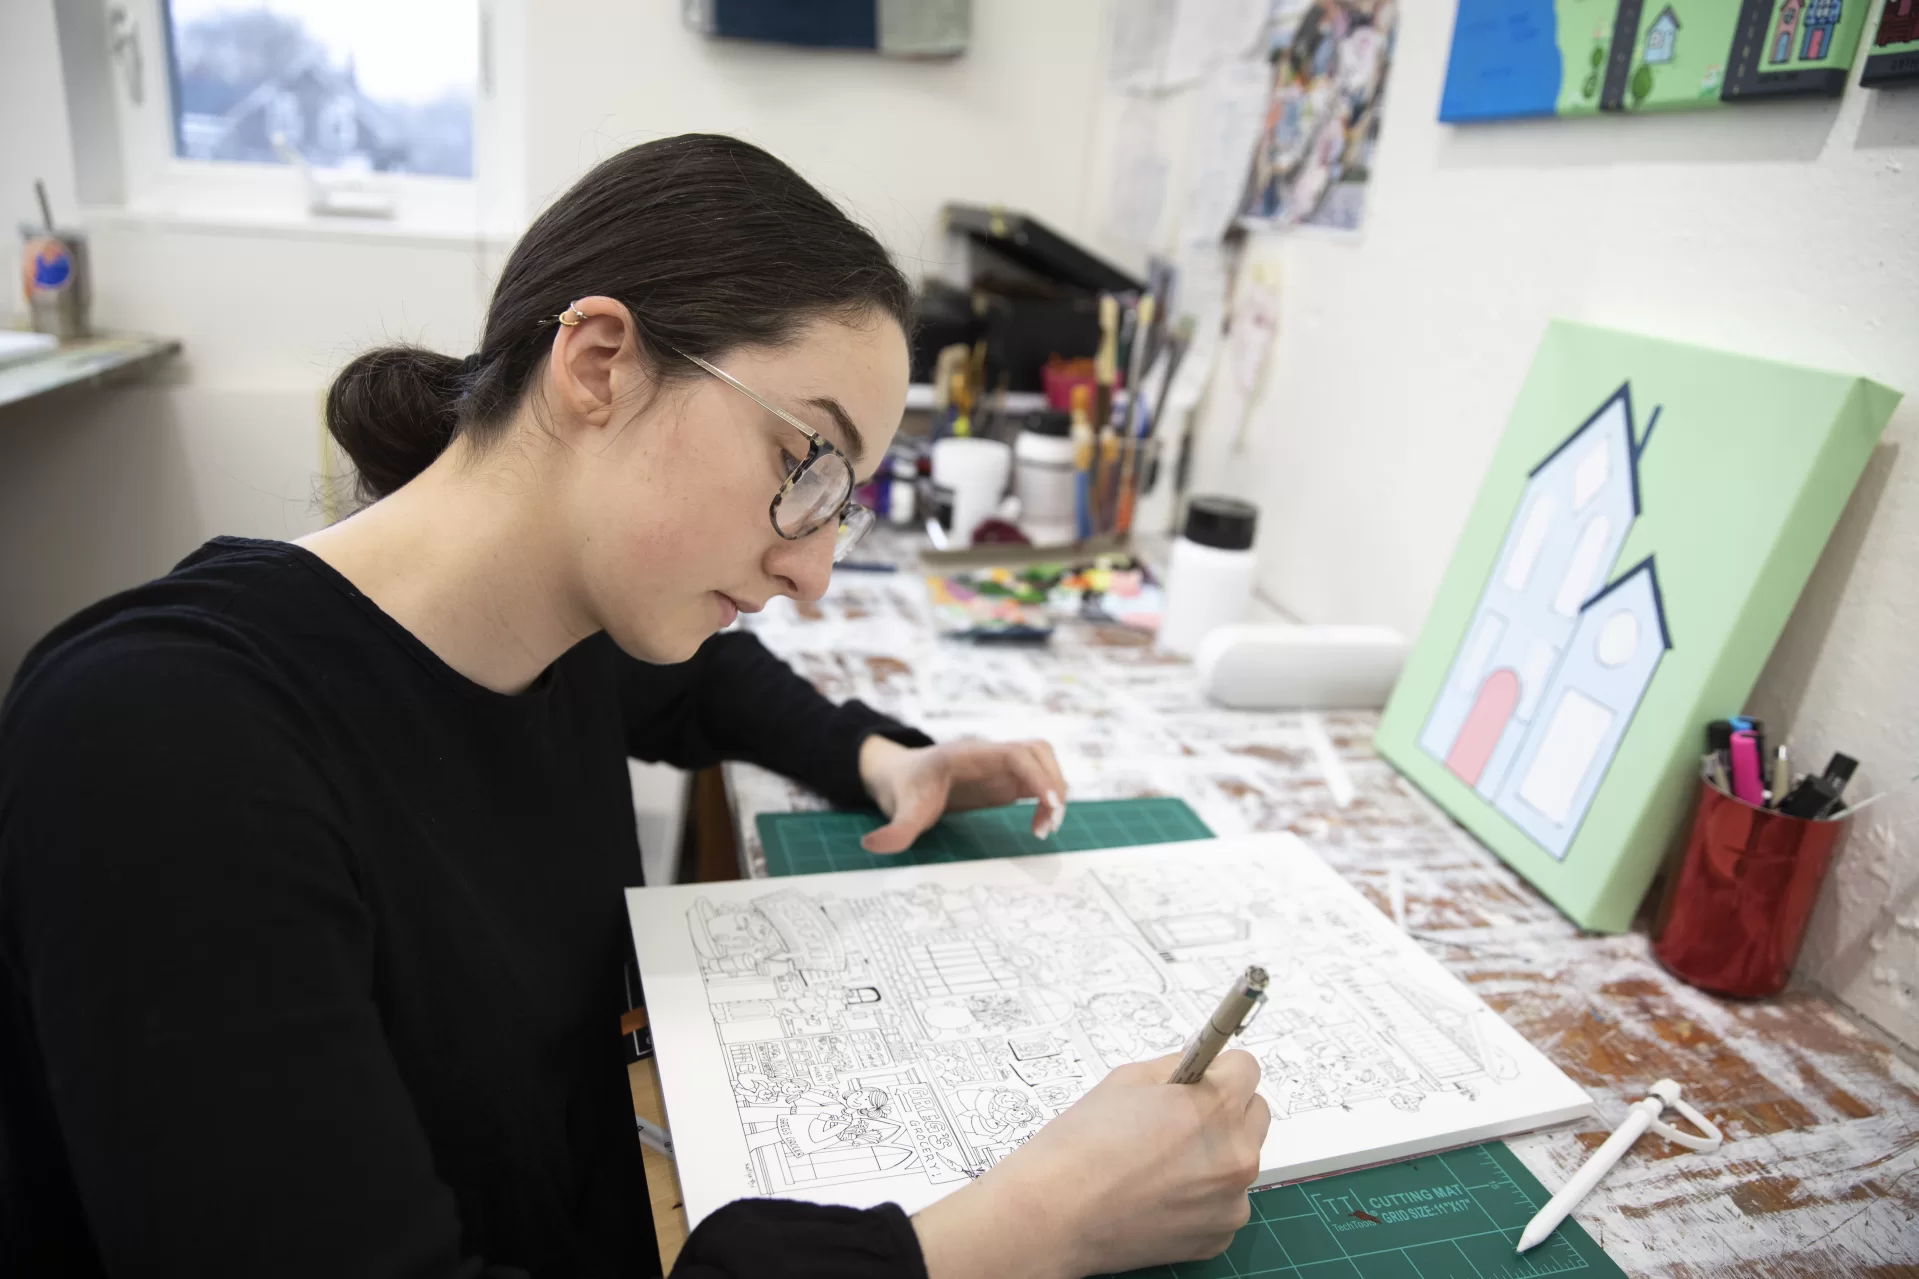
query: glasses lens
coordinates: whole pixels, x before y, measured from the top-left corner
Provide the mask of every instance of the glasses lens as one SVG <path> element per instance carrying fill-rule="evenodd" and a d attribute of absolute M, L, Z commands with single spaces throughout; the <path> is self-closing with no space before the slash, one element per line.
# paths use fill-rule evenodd
<path fill-rule="evenodd" d="M 780 532 L 789 539 L 803 537 L 836 520 L 851 496 L 854 476 L 843 458 L 833 453 L 822 453 L 815 456 L 796 473 L 776 508 L 775 519 Z"/>
<path fill-rule="evenodd" d="M 842 562 L 860 543 L 877 522 L 874 512 L 862 506 L 855 504 L 847 507 L 837 533 L 834 554 L 834 563 Z"/>

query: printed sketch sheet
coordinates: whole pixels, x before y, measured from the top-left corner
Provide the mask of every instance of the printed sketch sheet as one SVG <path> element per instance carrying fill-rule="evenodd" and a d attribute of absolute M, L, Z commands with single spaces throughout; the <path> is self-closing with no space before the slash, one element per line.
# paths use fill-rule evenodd
<path fill-rule="evenodd" d="M 1254 835 L 1207 842 L 795 877 L 628 890 L 629 911 L 689 1222 L 740 1196 L 774 1196 L 866 1207 L 891 1200 L 914 1212 L 996 1164 L 1117 1065 L 1176 1051 L 1237 973 L 1255 961 L 1271 972 L 1270 1001 L 1238 1044 L 1257 1055 L 1274 1120 L 1264 1151 L 1261 1185 L 1297 1179 L 1560 1123 L 1588 1112 L 1589 1097 L 1292 835 Z"/>

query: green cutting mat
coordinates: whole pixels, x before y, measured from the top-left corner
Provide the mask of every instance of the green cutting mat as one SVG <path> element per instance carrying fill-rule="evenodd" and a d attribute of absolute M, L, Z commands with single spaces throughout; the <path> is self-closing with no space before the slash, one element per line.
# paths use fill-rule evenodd
<path fill-rule="evenodd" d="M 1578 1275 L 1592 1279 L 1623 1278 L 1624 1273 L 1574 1220 L 1564 1221 L 1546 1241 L 1522 1256 L 1513 1252 L 1520 1232 L 1550 1195 L 1503 1143 L 1491 1142 L 1451 1152 L 1259 1192 L 1252 1196 L 1253 1218 L 1223 1255 L 1211 1260 L 1131 1271 L 1132 1279 L 1522 1279 L 1533 1276 Z"/>
<path fill-rule="evenodd" d="M 1222 1256 L 1209 1260 L 1132 1272 L 1148 1279 L 1522 1279 L 1535 1276 L 1578 1275 L 1601 1279 L 1625 1274 L 1575 1221 L 1567 1220 L 1541 1245 L 1521 1257 L 1513 1252 L 1520 1231 L 1550 1196 L 1503 1143 L 1492 1143 L 1259 1192 L 1252 1197 L 1253 1218 Z M 879 814 L 839 812 L 762 814 L 756 820 L 770 876 L 1108 848 L 1211 838 L 1213 832 L 1178 798 L 1073 802 L 1060 832 L 1048 841 L 1031 836 L 1032 806 L 1014 806 L 946 816 L 907 853 L 880 857 L 860 849 L 859 839 L 885 822 Z"/>
<path fill-rule="evenodd" d="M 859 839 L 886 822 L 877 812 L 762 813 L 756 820 L 769 876 L 778 876 L 1062 852 L 1071 852 L 1213 838 L 1213 833 L 1184 802 L 1176 797 L 1072 802 L 1060 831 L 1049 840 L 1037 840 L 1031 833 L 1034 807 L 1019 805 L 948 815 L 918 839 L 910 852 L 880 856 L 862 850 Z"/>

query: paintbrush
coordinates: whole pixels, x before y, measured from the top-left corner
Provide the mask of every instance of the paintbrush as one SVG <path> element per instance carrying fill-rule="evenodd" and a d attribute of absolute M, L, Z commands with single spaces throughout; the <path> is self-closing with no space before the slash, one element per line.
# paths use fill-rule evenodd
<path fill-rule="evenodd" d="M 1095 377 L 1097 393 L 1092 420 L 1097 426 L 1099 447 L 1095 461 L 1096 469 L 1091 481 L 1092 526 L 1094 532 L 1103 531 L 1105 526 L 1104 496 L 1107 488 L 1110 461 L 1117 457 L 1117 440 L 1111 421 L 1117 372 L 1117 346 L 1119 330 L 1120 304 L 1118 296 L 1102 293 L 1099 305 L 1100 343 L 1095 358 Z"/>
<path fill-rule="evenodd" d="M 1139 438 L 1146 425 L 1147 409 L 1145 404 L 1144 375 L 1147 343 L 1145 337 L 1152 325 L 1156 306 L 1154 295 L 1148 293 L 1140 299 L 1135 330 L 1136 335 L 1127 385 L 1129 396 L 1122 464 L 1118 480 L 1118 491 L 1113 532 L 1123 534 L 1130 530 L 1134 505 L 1134 488 Z"/>
<path fill-rule="evenodd" d="M 1071 412 L 1071 436 L 1074 452 L 1076 507 L 1076 535 L 1082 542 L 1092 537 L 1091 477 L 1094 449 L 1094 436 L 1090 415 L 1093 397 L 1092 389 L 1083 382 L 1073 386 L 1070 394 Z"/>

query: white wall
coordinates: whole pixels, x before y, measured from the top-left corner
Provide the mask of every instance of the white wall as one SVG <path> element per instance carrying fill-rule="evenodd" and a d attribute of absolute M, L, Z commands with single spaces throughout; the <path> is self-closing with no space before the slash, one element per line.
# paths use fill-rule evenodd
<path fill-rule="evenodd" d="M 461 354 L 473 347 L 500 252 L 467 241 L 92 217 L 97 325 L 168 333 L 184 340 L 185 356 L 160 384 L 106 393 L 75 392 L 0 413 L 0 681 L 39 634 L 84 604 L 163 571 L 207 537 L 221 533 L 293 538 L 320 525 L 318 400 L 337 366 L 366 345 L 402 338 Z M 1091 162 L 1104 24 L 1099 0 L 975 1 L 973 48 L 957 61 L 903 62 L 864 54 L 798 51 L 707 40 L 684 30 L 675 3 L 597 0 L 565 6 L 531 6 L 524 49 L 502 40 L 527 93 L 525 207 L 540 208 L 594 162 L 630 143 L 690 130 L 737 133 L 782 155 L 879 232 L 912 275 L 937 247 L 937 208 L 948 199 L 1009 203 L 1077 233 L 1090 204 L 1082 172 Z M 75 206 L 51 0 L 8 0 L 0 6 L 0 43 L 10 63 L 0 88 L 0 213 L 8 224 L 33 217 L 32 177 L 43 175 L 63 220 Z"/>
<path fill-rule="evenodd" d="M 1205 422 L 1199 484 L 1242 493 L 1262 504 L 1262 587 L 1305 620 L 1382 622 L 1417 633 L 1547 319 L 1562 316 L 1870 376 L 1908 393 L 1753 699 L 1753 710 L 1788 726 L 1803 759 L 1843 749 L 1865 761 L 1854 785 L 1863 793 L 1919 769 L 1919 255 L 1919 94 L 1851 91 L 1840 101 L 1761 104 L 1723 112 L 1444 128 L 1435 122 L 1454 6 L 1406 4 L 1363 235 L 1305 233 L 1255 243 L 1248 260 L 1277 259 L 1283 276 L 1280 331 L 1256 396 L 1245 456 L 1232 456 L 1226 423 Z M 1806 974 L 1908 1041 L 1919 1045 L 1919 790 L 1861 817 L 1820 904 L 1802 963 Z"/>
<path fill-rule="evenodd" d="M 1077 231 L 1093 209 L 1089 183 L 1104 61 L 1104 5 L 1098 0 L 973 0 L 971 47 L 955 60 L 912 61 L 705 39 L 683 28 L 676 3 L 602 2 L 541 8 L 529 30 L 527 56 L 531 93 L 529 188 L 537 208 L 594 162 L 627 145 L 688 131 L 732 133 L 777 153 L 878 232 L 912 276 L 918 259 L 938 254 L 937 208 L 949 200 L 1008 205 L 1038 216 L 1070 234 Z"/>

